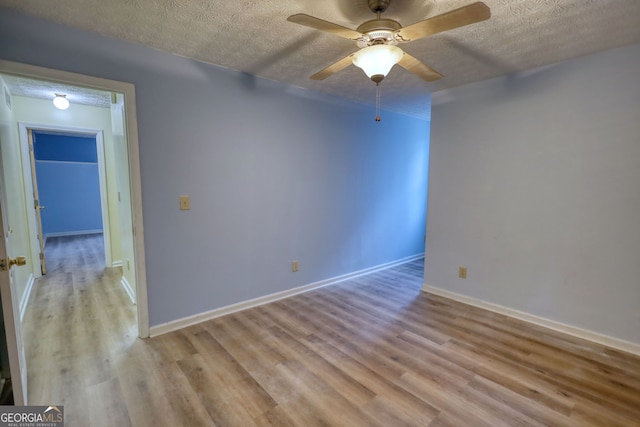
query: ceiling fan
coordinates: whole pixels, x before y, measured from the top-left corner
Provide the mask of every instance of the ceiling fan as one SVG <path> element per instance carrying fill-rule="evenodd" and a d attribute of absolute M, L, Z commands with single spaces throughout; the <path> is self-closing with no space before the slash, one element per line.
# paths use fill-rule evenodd
<path fill-rule="evenodd" d="M 391 0 L 368 0 L 369 9 L 376 15 L 375 19 L 364 22 L 355 30 L 318 18 L 302 13 L 289 16 L 288 21 L 337 35 L 341 37 L 356 41 L 359 50 L 314 74 L 310 78 L 314 80 L 323 80 L 352 64 L 361 68 L 370 79 L 379 84 L 396 63 L 428 82 L 440 79 L 443 75 L 414 57 L 401 50 L 395 45 L 414 41 L 435 34 L 485 20 L 491 16 L 490 8 L 480 1 L 427 19 L 405 27 L 395 20 L 380 17 L 388 8 Z"/>

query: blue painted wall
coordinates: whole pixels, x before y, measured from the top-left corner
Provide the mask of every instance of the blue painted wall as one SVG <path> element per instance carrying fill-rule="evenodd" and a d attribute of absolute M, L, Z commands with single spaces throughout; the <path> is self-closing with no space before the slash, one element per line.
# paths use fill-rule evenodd
<path fill-rule="evenodd" d="M 382 123 L 372 121 L 373 107 L 333 98 L 136 45 L 31 18 L 6 10 L 0 10 L 0 58 L 135 83 L 141 167 L 150 322 L 154 325 L 422 253 L 424 248 L 426 193 L 430 122 L 384 111 Z M 191 211 L 179 211 L 178 199 L 181 194 L 191 195 Z M 300 272 L 290 273 L 292 259 L 300 262 Z"/>
<path fill-rule="evenodd" d="M 37 160 L 62 161 L 67 161 L 93 163 L 97 163 L 97 153 L 95 137 L 57 134 L 34 131 L 34 155 Z"/>
<path fill-rule="evenodd" d="M 46 208 L 41 210 L 43 231 L 44 236 L 56 235 L 75 234 L 102 229 L 102 217 L 96 145 L 96 138 L 64 135 L 54 135 L 34 131 L 34 149 L 40 204 Z"/>

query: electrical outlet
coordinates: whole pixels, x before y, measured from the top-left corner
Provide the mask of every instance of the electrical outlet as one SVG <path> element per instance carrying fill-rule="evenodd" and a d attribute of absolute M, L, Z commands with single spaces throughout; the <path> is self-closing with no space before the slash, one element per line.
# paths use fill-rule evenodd
<path fill-rule="evenodd" d="M 299 268 L 298 262 L 299 261 L 292 261 L 292 272 L 298 272 L 298 266 Z"/>
<path fill-rule="evenodd" d="M 459 278 L 461 278 L 466 279 L 467 275 L 467 268 L 465 267 L 459 267 Z"/>

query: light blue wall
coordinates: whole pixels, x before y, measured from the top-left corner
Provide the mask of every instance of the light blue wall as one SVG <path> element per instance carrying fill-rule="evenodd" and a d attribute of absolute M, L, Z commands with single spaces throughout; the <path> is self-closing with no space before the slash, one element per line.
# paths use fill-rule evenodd
<path fill-rule="evenodd" d="M 506 76 L 453 89 L 441 103 L 434 97 L 425 284 L 579 328 L 640 344 L 640 134 L 640 43 L 567 61 L 526 73 Z M 467 279 L 459 279 L 456 272 L 461 265 L 468 267 Z"/>
<path fill-rule="evenodd" d="M 134 83 L 136 87 L 150 318 L 153 325 L 422 253 L 424 248 L 426 191 L 429 138 L 429 122 L 384 111 L 383 122 L 375 123 L 372 118 L 373 107 L 324 97 L 317 94 L 150 49 L 48 23 L 3 10 L 0 19 L 0 58 Z M 178 196 L 191 195 L 191 211 L 178 210 Z M 300 260 L 300 272 L 290 273 L 291 260 Z"/>
<path fill-rule="evenodd" d="M 41 211 L 42 217 L 43 234 L 46 236 L 57 235 L 80 234 L 84 232 L 102 230 L 102 217 L 97 163 L 87 163 L 56 161 L 36 161 L 36 168 L 40 201 L 41 205 L 46 207 Z"/>
<path fill-rule="evenodd" d="M 102 230 L 102 218 L 96 144 L 95 138 L 64 135 L 56 135 L 34 132 L 34 148 L 40 204 L 46 208 L 41 211 L 43 232 L 44 236 L 77 234 Z"/>

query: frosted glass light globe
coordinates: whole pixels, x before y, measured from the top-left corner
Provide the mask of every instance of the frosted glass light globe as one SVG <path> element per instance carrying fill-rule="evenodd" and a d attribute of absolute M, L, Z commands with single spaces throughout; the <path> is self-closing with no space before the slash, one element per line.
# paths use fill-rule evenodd
<path fill-rule="evenodd" d="M 66 95 L 56 94 L 55 98 L 53 99 L 53 103 L 55 107 L 61 110 L 65 110 L 69 108 L 69 101 L 66 99 Z"/>
<path fill-rule="evenodd" d="M 375 81 L 379 82 L 389 73 L 392 67 L 400 61 L 404 53 L 398 46 L 380 44 L 370 46 L 363 48 L 354 54 L 352 60 L 353 64 L 363 70 L 368 77 Z"/>

